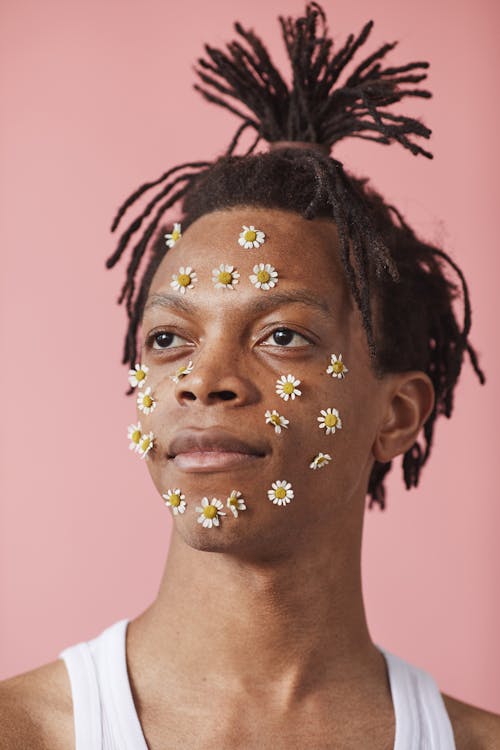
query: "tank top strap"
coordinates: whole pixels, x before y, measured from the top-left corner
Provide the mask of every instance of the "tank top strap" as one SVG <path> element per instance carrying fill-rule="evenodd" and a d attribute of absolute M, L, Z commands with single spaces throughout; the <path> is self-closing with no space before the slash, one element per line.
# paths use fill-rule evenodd
<path fill-rule="evenodd" d="M 102 750 L 102 728 L 100 695 L 97 674 L 88 643 L 83 642 L 64 649 L 58 656 L 65 662 L 69 676 L 72 696 L 76 750 Z"/>

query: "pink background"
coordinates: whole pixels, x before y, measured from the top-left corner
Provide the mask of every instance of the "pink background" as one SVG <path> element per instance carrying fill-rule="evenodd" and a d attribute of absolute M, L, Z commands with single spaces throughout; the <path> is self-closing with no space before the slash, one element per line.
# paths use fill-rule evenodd
<path fill-rule="evenodd" d="M 192 66 L 205 41 L 219 45 L 232 38 L 232 20 L 254 25 L 282 61 L 276 15 L 303 11 L 303 2 L 267 0 L 208 3 L 144 1 L 18 0 L 3 4 L 1 24 L 1 239 L 2 391 L 0 544 L 0 676 L 6 677 L 54 659 L 63 647 L 93 636 L 120 617 L 133 617 L 155 597 L 169 541 L 171 520 L 144 467 L 127 449 L 126 426 L 134 416 L 134 400 L 125 398 L 126 370 L 119 364 L 126 316 L 115 304 L 125 269 L 106 272 L 103 266 L 115 243 L 108 230 L 117 205 L 140 184 L 183 160 L 214 157 L 224 149 L 237 125 L 233 117 L 203 102 L 192 88 Z M 410 109 L 432 128 L 433 163 L 401 149 L 357 141 L 340 145 L 336 154 L 357 173 L 366 174 L 427 238 L 443 243 L 467 273 L 473 304 L 473 340 L 490 381 L 482 389 L 466 365 L 458 390 L 453 421 L 438 423 L 434 451 L 418 490 L 405 492 L 398 469 L 391 481 L 387 512 L 367 511 L 363 554 L 364 586 L 369 623 L 374 641 L 432 673 L 443 691 L 490 710 L 500 711 L 500 644 L 498 455 L 498 260 L 495 224 L 498 217 L 498 79 L 498 6 L 489 0 L 387 0 L 382 4 L 353 0 L 327 4 L 330 24 L 340 42 L 372 16 L 377 24 L 364 54 L 385 41 L 401 40 L 390 61 L 431 60 L 432 102 L 417 101 Z"/>

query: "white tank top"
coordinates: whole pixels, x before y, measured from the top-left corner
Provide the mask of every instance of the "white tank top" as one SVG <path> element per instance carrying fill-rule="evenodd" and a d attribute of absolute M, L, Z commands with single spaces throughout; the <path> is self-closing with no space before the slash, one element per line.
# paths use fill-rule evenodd
<path fill-rule="evenodd" d="M 123 619 L 110 626 L 92 640 L 80 643 L 65 649 L 59 655 L 64 661 L 67 667 L 71 684 L 76 742 L 76 750 L 149 750 L 146 742 L 134 704 L 128 675 L 126 659 L 126 630 L 129 619 Z M 442 697 L 434 680 L 429 674 L 378 646 L 386 659 L 395 715 L 396 728 L 394 750 L 456 750 L 451 724 Z"/>

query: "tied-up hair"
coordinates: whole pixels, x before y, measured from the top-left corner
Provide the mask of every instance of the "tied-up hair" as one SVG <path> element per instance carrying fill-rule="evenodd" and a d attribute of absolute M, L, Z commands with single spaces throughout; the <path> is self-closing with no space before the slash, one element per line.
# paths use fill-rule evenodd
<path fill-rule="evenodd" d="M 142 229 L 130 254 L 125 280 L 117 303 L 125 303 L 129 320 L 122 362 L 135 365 L 137 354 L 137 332 L 152 279 L 168 248 L 163 237 L 166 225 L 157 230 L 164 214 L 179 205 L 183 230 L 206 213 L 234 206 L 259 206 L 296 211 L 305 218 L 328 217 L 336 223 L 339 239 L 339 254 L 350 290 L 360 311 L 374 370 L 378 375 L 415 368 L 428 372 L 435 389 L 435 408 L 424 426 L 424 447 L 417 440 L 403 456 L 403 476 L 407 489 L 418 484 L 421 469 L 430 454 L 435 420 L 440 413 L 451 417 L 454 390 L 466 350 L 481 384 L 485 379 L 468 338 L 471 322 L 471 309 L 466 281 L 458 265 L 443 251 L 419 240 L 395 207 L 389 205 L 364 181 L 347 174 L 341 162 L 329 155 L 334 144 L 347 137 L 374 141 L 386 145 L 396 141 L 413 154 L 433 158 L 415 139 L 428 139 L 431 131 L 419 121 L 387 109 L 407 97 L 429 98 L 431 93 L 417 85 L 427 78 L 428 63 L 422 61 L 386 67 L 385 58 L 397 43 L 384 44 L 352 68 L 353 58 L 368 39 L 374 23 L 368 22 L 357 36 L 351 34 L 338 50 L 328 32 L 325 13 L 318 3 L 309 3 L 302 18 L 279 18 L 293 79 L 288 87 L 258 35 L 235 22 L 238 38 L 222 50 L 205 45 L 206 56 L 198 60 L 196 89 L 209 101 L 235 114 L 241 121 L 224 155 L 213 161 L 193 161 L 168 169 L 157 180 L 143 184 L 120 206 L 111 228 L 114 233 L 126 211 L 153 187 L 158 190 L 123 233 L 106 264 L 109 269 L 119 261 L 134 236 Z M 369 502 L 385 507 L 384 478 L 392 464 L 375 462 L 368 486 Z M 446 275 L 450 268 L 458 276 L 464 308 L 464 321 L 460 327 L 452 305 L 460 290 Z M 254 130 L 254 139 L 243 155 L 235 155 L 245 130 Z M 425 302 L 425 313 L 412 313 L 408 301 Z M 137 289 L 136 279 L 148 246 L 151 250 Z M 271 150 L 261 154 L 255 150 L 262 140 L 271 145 Z"/>

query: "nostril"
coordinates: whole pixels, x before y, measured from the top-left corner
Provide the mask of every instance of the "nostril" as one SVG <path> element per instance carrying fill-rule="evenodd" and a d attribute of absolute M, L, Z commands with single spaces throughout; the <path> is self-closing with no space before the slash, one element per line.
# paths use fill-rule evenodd
<path fill-rule="evenodd" d="M 184 391 L 181 396 L 181 398 L 189 400 L 196 400 L 196 398 L 195 394 L 189 391 Z"/>
<path fill-rule="evenodd" d="M 225 390 L 218 392 L 216 395 L 223 401 L 235 399 L 236 398 L 236 394 L 232 391 L 226 390 Z"/>

